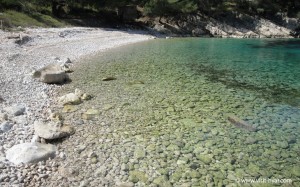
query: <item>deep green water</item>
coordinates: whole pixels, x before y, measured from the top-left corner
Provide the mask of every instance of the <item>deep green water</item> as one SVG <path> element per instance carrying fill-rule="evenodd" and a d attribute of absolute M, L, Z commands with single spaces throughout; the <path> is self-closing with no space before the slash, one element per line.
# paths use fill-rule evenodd
<path fill-rule="evenodd" d="M 216 39 L 185 39 L 156 40 L 127 46 L 112 50 L 91 59 L 89 63 L 80 65 L 72 76 L 73 82 L 68 86 L 66 92 L 79 88 L 95 96 L 92 100 L 81 104 L 77 112 L 71 118 L 80 118 L 81 113 L 90 108 L 96 108 L 102 113 L 88 123 L 95 125 L 94 134 L 116 139 L 114 144 L 98 145 L 99 152 L 104 152 L 108 149 L 120 158 L 120 165 L 125 164 L 129 169 L 112 174 L 118 176 L 120 180 L 137 182 L 136 186 L 147 186 L 155 184 L 178 186 L 182 185 L 193 186 L 244 186 L 240 179 L 292 179 L 292 186 L 300 186 L 300 40 Z M 249 127 L 257 128 L 254 132 L 228 121 L 228 116 L 234 116 L 245 121 Z M 114 81 L 102 81 L 102 77 L 116 77 Z M 99 132 L 106 128 L 113 129 L 104 135 Z M 269 183 L 270 186 L 283 185 L 279 183 Z M 102 122 L 110 125 L 101 126 Z"/>

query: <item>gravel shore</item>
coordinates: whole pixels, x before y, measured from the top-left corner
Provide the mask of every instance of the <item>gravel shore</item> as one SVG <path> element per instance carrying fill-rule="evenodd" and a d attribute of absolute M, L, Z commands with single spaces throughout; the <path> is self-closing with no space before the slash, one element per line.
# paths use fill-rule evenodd
<path fill-rule="evenodd" d="M 25 29 L 24 31 L 15 33 L 0 31 L 0 124 L 4 127 L 10 127 L 5 130 L 0 131 L 0 186 L 43 186 L 43 182 L 54 173 L 58 171 L 58 163 L 54 160 L 49 160 L 35 164 L 23 164 L 15 166 L 5 159 L 5 153 L 8 149 L 17 144 L 31 141 L 34 135 L 33 126 L 34 121 L 38 119 L 49 119 L 50 107 L 53 103 L 56 90 L 60 89 L 61 85 L 49 85 L 37 81 L 32 78 L 32 72 L 45 66 L 52 63 L 62 64 L 69 58 L 74 66 L 88 57 L 111 48 L 141 41 L 149 40 L 154 37 L 142 31 L 135 31 L 129 30 L 125 31 L 109 29 L 83 28 L 39 28 L 37 29 Z M 12 107 L 22 110 L 21 115 L 14 115 L 7 112 Z M 63 155 L 57 152 L 62 158 Z"/>
<path fill-rule="evenodd" d="M 155 38 L 142 31 L 82 28 L 66 28 L 64 29 L 30 29 L 17 33 L 0 32 L 0 186 L 50 186 L 99 187 L 187 187 L 220 186 L 232 187 L 243 186 L 300 186 L 299 149 L 300 107 L 288 104 L 299 102 L 293 98 L 288 85 L 284 90 L 286 83 L 292 81 L 297 73 L 286 71 L 281 64 L 273 66 L 277 59 L 270 60 L 272 69 L 281 68 L 287 78 L 277 81 L 270 70 L 268 63 L 261 66 L 261 60 L 256 62 L 262 70 L 263 76 L 247 71 L 256 64 L 249 66 L 244 53 L 237 60 L 224 61 L 222 41 L 211 40 L 207 43 L 201 38 L 202 46 L 213 43 L 218 47 L 209 52 L 211 48 L 191 52 L 195 43 L 201 41 L 162 40 L 150 41 L 146 43 L 138 43 L 113 49 L 114 47 Z M 39 82 L 32 76 L 41 78 L 45 73 L 38 69 L 54 63 L 57 70 L 67 77 L 68 67 L 55 65 L 67 65 L 75 72 L 68 75 L 72 83 L 61 85 L 47 84 Z M 271 98 L 280 96 L 271 92 L 265 93 L 266 97 L 260 93 L 272 90 L 274 85 L 279 85 L 287 97 L 280 102 L 276 102 Z M 250 41 L 237 41 L 244 43 L 239 45 L 236 40 L 226 40 L 227 47 L 235 46 L 238 50 Z M 249 53 L 249 59 L 264 52 L 263 48 L 258 48 L 258 54 L 254 51 Z M 253 83 L 254 88 L 246 90 L 244 82 Z M 41 161 L 33 164 L 22 164 L 29 160 Z M 257 184 L 266 180 L 270 184 Z M 270 82 L 263 84 L 258 79 Z M 231 80 L 242 81 L 233 84 Z M 233 66 L 238 61 L 238 69 Z M 254 41 L 253 45 L 263 41 Z M 239 69 L 244 64 L 246 69 Z M 229 66 L 223 69 L 222 65 Z"/>

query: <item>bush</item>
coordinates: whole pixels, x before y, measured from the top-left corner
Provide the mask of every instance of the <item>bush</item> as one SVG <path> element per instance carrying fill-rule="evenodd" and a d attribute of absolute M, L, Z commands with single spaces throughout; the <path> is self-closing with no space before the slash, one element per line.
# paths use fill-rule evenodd
<path fill-rule="evenodd" d="M 296 14 L 296 18 L 300 19 L 300 11 Z"/>
<path fill-rule="evenodd" d="M 9 19 L 2 15 L 0 15 L 1 28 L 0 29 L 9 28 L 13 27 L 12 26 L 10 19 Z"/>
<path fill-rule="evenodd" d="M 22 1 L 14 0 L 2 0 L 1 3 L 1 4 L 3 7 L 4 8 L 12 9 L 20 11 L 21 9 L 22 11 L 22 6 L 20 2 Z"/>
<path fill-rule="evenodd" d="M 145 5 L 144 10 L 145 14 L 150 15 L 158 16 L 173 15 L 180 13 L 190 13 L 196 11 L 198 8 L 196 1 L 190 0 L 185 0 L 181 1 L 177 0 L 149 0 Z"/>

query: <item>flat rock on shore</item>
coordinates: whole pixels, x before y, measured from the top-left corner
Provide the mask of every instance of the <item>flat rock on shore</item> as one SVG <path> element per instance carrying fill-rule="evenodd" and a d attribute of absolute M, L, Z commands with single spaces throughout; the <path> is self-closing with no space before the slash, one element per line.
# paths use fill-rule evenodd
<path fill-rule="evenodd" d="M 37 143 L 22 143 L 24 144 L 19 144 L 14 146 L 7 151 L 6 154 L 6 159 L 7 159 L 11 162 L 17 165 L 21 163 L 29 163 L 41 161 L 46 159 L 55 157 L 55 154 L 56 148 L 54 145 Z"/>

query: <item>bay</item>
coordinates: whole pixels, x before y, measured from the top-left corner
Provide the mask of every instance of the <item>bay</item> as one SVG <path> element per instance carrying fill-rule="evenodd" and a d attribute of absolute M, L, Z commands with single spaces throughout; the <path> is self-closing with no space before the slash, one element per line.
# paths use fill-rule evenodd
<path fill-rule="evenodd" d="M 299 166 L 300 142 L 300 40 L 248 39 L 212 39 L 178 38 L 166 40 L 160 39 L 126 46 L 108 51 L 91 58 L 76 67 L 75 72 L 71 75 L 72 83 L 66 86 L 61 92 L 66 93 L 78 88 L 94 96 L 92 100 L 84 102 L 78 111 L 64 117 L 71 122 L 80 119 L 83 112 L 93 107 L 101 112 L 98 118 L 85 122 L 86 127 L 81 127 L 85 133 L 106 139 L 112 139 L 114 143 L 109 146 L 95 144 L 95 150 L 108 156 L 115 155 L 121 164 L 129 165 L 127 172 L 106 171 L 111 175 L 122 181 L 133 181 L 148 186 L 158 180 L 177 186 L 186 184 L 197 185 L 227 185 L 236 184 L 243 178 L 268 179 L 291 179 L 296 186 L 300 184 L 295 167 Z M 65 146 L 72 146 L 77 141 L 69 141 Z M 237 119 L 240 123 L 234 123 L 228 117 Z M 109 81 L 101 81 L 106 77 L 114 77 Z M 99 142 L 97 138 L 89 141 Z M 104 162 L 103 167 L 111 165 Z M 81 138 L 74 134 L 73 138 Z M 79 160 L 73 165 L 80 164 Z M 137 177 L 137 170 L 141 178 Z"/>

